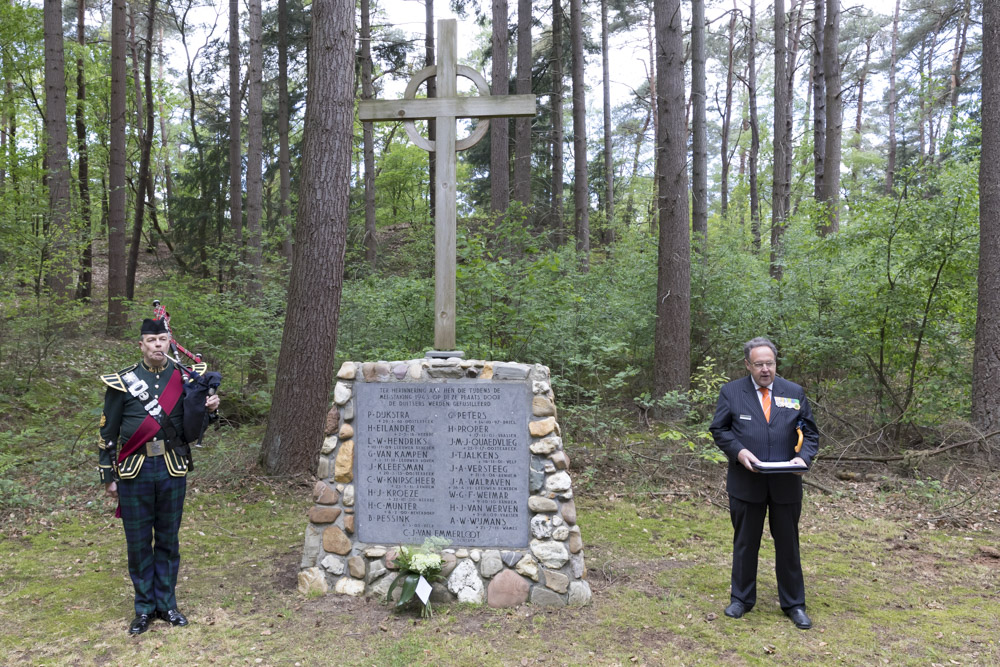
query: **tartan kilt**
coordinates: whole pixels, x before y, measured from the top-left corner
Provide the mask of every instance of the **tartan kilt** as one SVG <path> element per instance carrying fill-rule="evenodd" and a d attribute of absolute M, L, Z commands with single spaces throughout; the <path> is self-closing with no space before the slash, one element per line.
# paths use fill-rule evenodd
<path fill-rule="evenodd" d="M 135 592 L 135 614 L 151 614 L 155 611 L 166 611 L 177 607 L 175 589 L 179 567 L 179 532 L 186 489 L 186 476 L 175 477 L 170 474 L 163 456 L 147 457 L 138 475 L 132 479 L 123 479 L 118 482 L 118 488 L 123 525 L 127 542 L 128 568 Z"/>

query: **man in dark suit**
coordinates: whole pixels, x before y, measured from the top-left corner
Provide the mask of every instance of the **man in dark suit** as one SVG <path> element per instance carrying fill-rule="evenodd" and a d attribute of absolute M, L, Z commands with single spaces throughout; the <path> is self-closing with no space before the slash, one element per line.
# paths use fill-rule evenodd
<path fill-rule="evenodd" d="M 802 472 L 760 473 L 754 466 L 763 462 L 785 462 L 806 469 L 818 452 L 818 434 L 803 387 L 776 376 L 776 347 L 767 338 L 755 338 L 744 345 L 745 363 L 749 376 L 722 385 L 710 430 L 717 445 L 729 459 L 727 482 L 734 539 L 730 605 L 724 610 L 727 616 L 738 618 L 752 609 L 756 601 L 756 579 L 759 549 L 765 516 L 769 514 L 769 524 L 775 547 L 776 558 L 775 567 L 781 608 L 799 629 L 809 629 L 812 623 L 805 611 L 805 592 L 799 552 L 798 524 L 802 505 Z M 803 434 L 801 451 L 795 452 L 798 441 L 797 427 Z"/>

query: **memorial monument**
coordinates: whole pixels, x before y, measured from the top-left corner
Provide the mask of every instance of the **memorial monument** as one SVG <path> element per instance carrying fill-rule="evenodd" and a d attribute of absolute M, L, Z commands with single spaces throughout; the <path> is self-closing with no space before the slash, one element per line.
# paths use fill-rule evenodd
<path fill-rule="evenodd" d="M 591 601 L 567 457 L 563 448 L 547 366 L 465 359 L 455 348 L 455 151 L 469 147 L 485 135 L 489 122 L 480 122 L 472 136 L 456 142 L 455 118 L 534 115 L 533 96 L 490 97 L 485 80 L 472 69 L 457 65 L 455 20 L 439 21 L 438 64 L 414 75 L 402 100 L 362 102 L 359 113 L 364 121 L 405 119 L 409 136 L 420 146 L 437 152 L 437 207 L 435 223 L 435 348 L 422 359 L 342 364 L 320 455 L 299 575 L 300 591 L 384 597 L 394 579 L 399 546 L 421 544 L 428 536 L 449 540 L 443 554 L 445 582 L 434 583 L 433 602 L 455 600 L 508 608 L 526 602 L 548 606 L 583 605 Z M 430 76 L 437 76 L 438 98 L 415 99 L 416 88 Z M 429 119 L 437 127 L 435 144 L 416 134 L 414 119 Z M 472 79 L 480 93 L 478 97 L 457 97 L 457 75 Z"/>

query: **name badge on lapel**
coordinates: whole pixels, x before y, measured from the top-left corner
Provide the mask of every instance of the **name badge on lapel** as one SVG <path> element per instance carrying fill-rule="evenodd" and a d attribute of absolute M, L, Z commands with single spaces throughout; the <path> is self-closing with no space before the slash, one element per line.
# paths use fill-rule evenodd
<path fill-rule="evenodd" d="M 800 410 L 801 407 L 799 399 L 794 399 L 775 396 L 774 400 L 776 407 L 789 408 L 795 410 Z"/>
<path fill-rule="evenodd" d="M 739 415 L 739 419 L 742 420 L 750 421 L 752 416 L 744 414 L 740 414 L 742 415 Z"/>

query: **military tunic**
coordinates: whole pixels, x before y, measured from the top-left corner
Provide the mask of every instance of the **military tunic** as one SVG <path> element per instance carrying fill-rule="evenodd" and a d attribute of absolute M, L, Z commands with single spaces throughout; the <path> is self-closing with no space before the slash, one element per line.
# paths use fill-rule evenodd
<path fill-rule="evenodd" d="M 101 443 L 99 454 L 101 481 L 106 484 L 117 480 L 120 508 L 127 542 L 128 568 L 135 592 L 135 611 L 137 615 L 175 609 L 177 605 L 174 591 L 179 567 L 179 533 L 186 487 L 188 445 L 180 440 L 183 436 L 183 398 L 178 398 L 168 417 L 177 434 L 173 449 L 166 449 L 163 454 L 151 455 L 145 444 L 118 464 L 116 455 L 148 416 L 142 401 L 128 393 L 121 375 L 131 372 L 147 384 L 150 395 L 159 398 L 173 374 L 182 372 L 169 360 L 164 368 L 153 370 L 142 362 L 100 378 L 107 386 L 100 427 Z M 161 427 L 152 440 L 165 440 L 167 435 Z"/>

